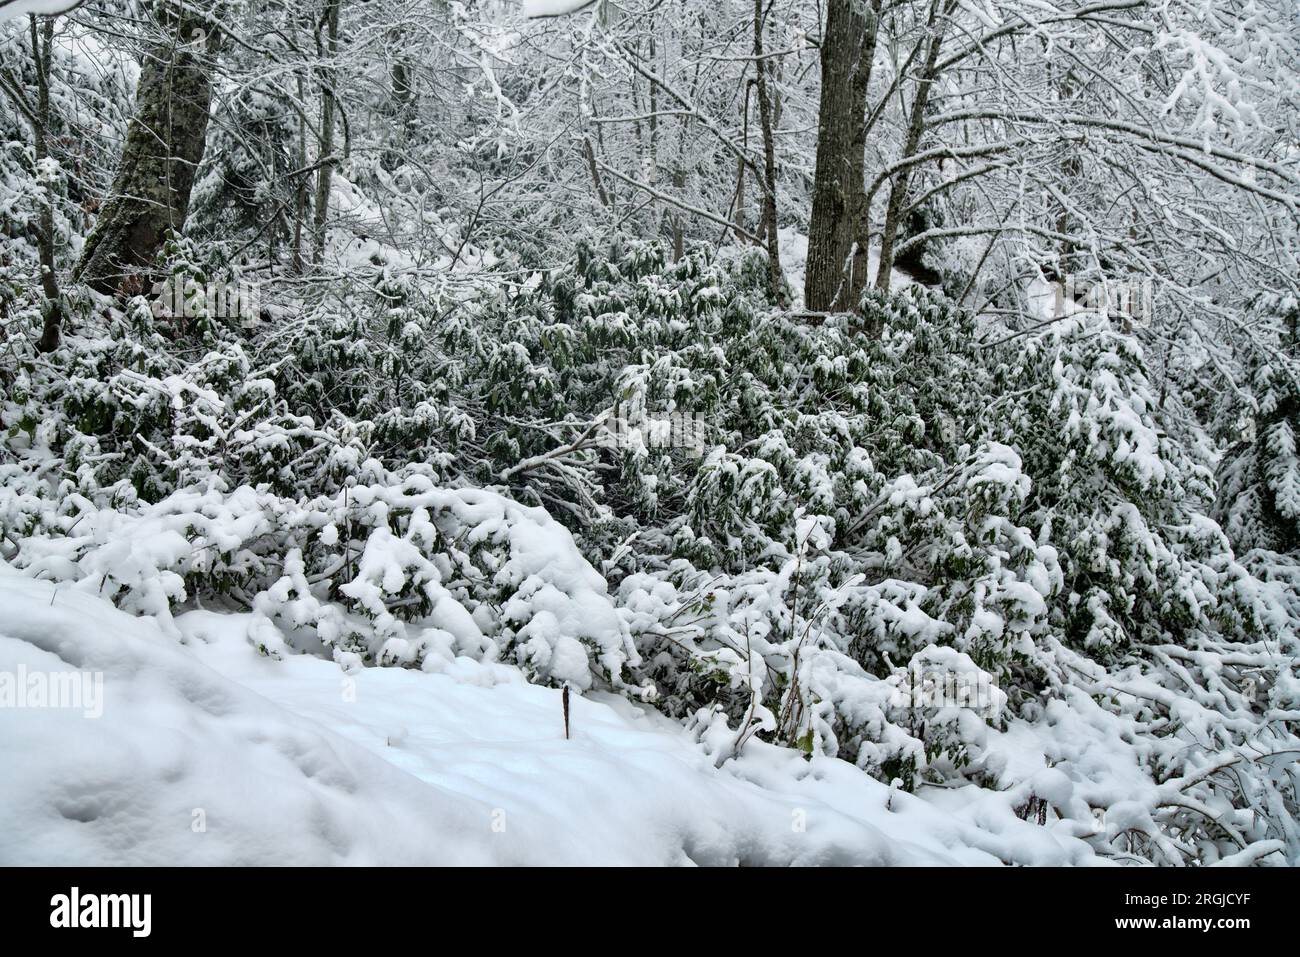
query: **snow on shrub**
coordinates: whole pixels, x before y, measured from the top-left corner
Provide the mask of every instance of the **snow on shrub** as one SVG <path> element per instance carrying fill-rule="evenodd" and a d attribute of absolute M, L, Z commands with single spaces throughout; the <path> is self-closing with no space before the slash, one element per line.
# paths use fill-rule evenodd
<path fill-rule="evenodd" d="M 488 490 L 442 490 L 420 475 L 387 485 L 354 485 L 335 495 L 300 501 L 243 486 L 224 494 L 217 489 L 176 491 L 156 504 L 125 510 L 100 509 L 86 504 L 36 516 L 44 534 L 20 538 L 14 564 L 34 577 L 73 582 L 73 588 L 103 595 L 125 610 L 155 617 L 175 636 L 171 611 L 191 598 L 230 595 L 291 631 L 309 627 L 346 669 L 373 663 L 440 669 L 460 654 L 486 661 L 508 656 L 540 680 L 590 688 L 593 667 L 620 688 L 625 667 L 639 661 L 600 577 L 577 551 L 568 532 L 539 509 L 528 509 Z M 260 631 L 249 639 L 267 645 Z"/>
<path fill-rule="evenodd" d="M 315 303 L 291 303 L 252 348 L 212 316 L 179 329 L 137 299 L 47 363 L 22 353 L 1 413 L 11 449 L 0 469 L 4 559 L 31 575 L 72 583 L 167 624 L 175 608 L 213 600 L 255 611 L 248 639 L 272 658 L 283 653 L 277 634 L 305 648 L 317 641 L 345 667 L 390 665 L 442 670 L 459 656 L 514 662 L 535 680 L 633 694 L 687 724 L 717 763 L 736 759 L 754 739 L 845 759 L 897 787 L 996 791 L 1003 810 L 1059 826 L 1120 861 L 1296 863 L 1300 578 L 1289 558 L 1241 561 L 1216 522 L 1211 456 L 1167 427 L 1138 344 L 1103 320 L 1078 316 L 1012 339 L 983 336 L 975 319 L 932 292 L 868 293 L 857 313 L 812 321 L 771 311 L 763 299 L 763 268 L 751 252 L 666 262 L 657 246 L 623 242 L 605 253 L 583 247 L 573 264 L 463 300 L 397 276 L 379 254 L 366 281 L 344 281 Z M 689 443 L 662 442 L 668 420 L 698 425 Z M 1285 509 L 1287 478 L 1272 464 L 1260 472 Z M 1274 427 L 1261 448 L 1282 462 L 1286 435 Z M 173 274 L 189 271 L 187 246 L 172 245 Z M 973 702 L 924 689 L 977 688 Z"/>

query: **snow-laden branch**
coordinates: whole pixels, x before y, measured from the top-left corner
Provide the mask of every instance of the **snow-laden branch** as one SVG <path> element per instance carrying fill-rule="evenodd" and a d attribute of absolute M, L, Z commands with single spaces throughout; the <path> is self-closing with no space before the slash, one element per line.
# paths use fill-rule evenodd
<path fill-rule="evenodd" d="M 754 242 L 761 244 L 762 240 L 758 236 L 726 218 L 696 206 L 686 203 L 647 184 L 627 176 L 597 159 L 597 165 L 603 170 L 622 182 L 642 191 L 659 200 L 682 210 L 733 230 Z"/>
<path fill-rule="evenodd" d="M 1261 158 L 1189 137 L 1167 133 L 1157 129 L 1122 120 L 1075 113 L 1054 114 L 1024 110 L 979 108 L 955 111 L 937 116 L 927 121 L 927 128 L 932 129 L 941 125 L 975 119 L 998 119 L 1006 121 L 1034 124 L 1053 124 L 1094 128 L 1125 134 L 1161 145 L 1202 152 L 1216 158 L 1252 166 L 1258 170 L 1268 172 L 1300 187 L 1300 173 Z"/>
<path fill-rule="evenodd" d="M 85 0 L 0 0 L 0 21 L 11 18 L 28 14 L 53 15 L 66 13 L 82 5 Z"/>
<path fill-rule="evenodd" d="M 523 12 L 524 16 L 531 19 L 550 18 L 563 16 L 574 13 L 594 5 L 599 0 L 523 0 Z"/>

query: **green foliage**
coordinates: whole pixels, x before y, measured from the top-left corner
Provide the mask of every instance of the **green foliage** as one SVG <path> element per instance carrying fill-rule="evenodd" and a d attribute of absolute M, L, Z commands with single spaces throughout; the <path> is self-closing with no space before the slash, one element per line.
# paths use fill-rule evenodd
<path fill-rule="evenodd" d="M 27 362 L 4 408 L 3 427 L 57 459 L 55 488 L 10 465 L 4 521 L 13 534 L 68 539 L 68 552 L 24 546 L 43 574 L 106 575 L 123 605 L 165 615 L 175 603 L 211 595 L 237 601 L 290 629 L 309 628 L 343 663 L 443 667 L 457 656 L 510 656 L 536 681 L 585 680 L 647 699 L 694 729 L 720 762 L 756 736 L 812 755 L 835 754 L 909 790 L 929 781 L 1013 786 L 988 743 L 1011 720 L 1038 720 L 1064 700 L 1147 728 L 1139 760 L 1155 780 L 1178 775 L 1202 754 L 1280 752 L 1294 737 L 1265 713 L 1297 707 L 1294 666 L 1264 649 L 1294 646 L 1295 577 L 1251 572 L 1208 516 L 1214 486 L 1201 459 L 1167 432 L 1137 343 L 1102 320 L 1070 320 L 1012 341 L 983 341 L 977 320 L 932 292 L 867 293 L 858 312 L 813 322 L 769 309 L 756 252 L 666 261 L 658 246 L 623 241 L 607 251 L 582 246 L 572 265 L 465 296 L 418 282 L 380 257 L 367 276 L 308 303 L 275 304 L 254 337 L 215 316 L 180 328 L 139 298 L 111 316 L 111 334 L 75 342 L 52 368 Z M 124 535 L 184 520 L 176 551 L 148 552 L 140 575 L 118 576 L 86 516 L 104 508 L 140 517 Z M 574 535 L 538 566 L 520 556 L 553 517 Z M 966 705 L 913 692 L 956 676 L 973 681 L 981 696 Z M 201 277 L 192 249 L 173 245 L 171 275 Z M 1258 799 L 1216 778 L 1216 794 L 1236 809 Z M 459 633 L 438 617 L 457 606 Z M 1295 801 L 1285 785 L 1268 800 Z"/>

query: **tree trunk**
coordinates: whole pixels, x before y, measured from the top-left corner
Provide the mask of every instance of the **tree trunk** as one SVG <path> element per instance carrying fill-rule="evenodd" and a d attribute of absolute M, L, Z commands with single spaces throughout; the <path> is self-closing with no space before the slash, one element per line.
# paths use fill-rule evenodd
<path fill-rule="evenodd" d="M 47 354 L 57 349 L 60 341 L 65 311 L 57 280 L 55 252 L 53 197 L 47 184 L 43 203 L 40 210 L 38 243 L 42 291 L 45 298 L 42 335 L 37 343 L 37 350 Z M 33 128 L 34 154 L 38 175 L 48 156 L 48 135 L 50 116 L 49 90 L 54 22 L 52 17 L 46 17 L 42 29 L 38 31 L 37 16 L 30 15 L 30 35 L 37 82 L 37 101 L 35 106 Z"/>
<path fill-rule="evenodd" d="M 760 124 L 763 139 L 764 159 L 762 223 L 758 233 L 766 238 L 768 257 L 768 274 L 769 295 L 773 302 L 782 302 L 783 276 L 780 263 L 776 195 L 776 174 L 772 111 L 772 102 L 769 96 L 767 80 L 768 73 L 763 44 L 764 22 L 763 0 L 754 0 L 754 38 L 753 51 L 756 69 L 755 91 L 758 99 Z"/>
<path fill-rule="evenodd" d="M 913 101 L 902 159 L 907 160 L 917 153 L 924 128 L 924 117 L 930 91 L 936 78 L 938 58 L 946 23 L 937 21 L 941 0 L 933 0 L 926 27 L 930 32 L 929 47 Z M 911 167 L 903 167 L 892 179 L 885 221 L 882 229 L 881 250 L 875 285 L 881 289 L 889 289 L 894 262 L 894 250 L 906 203 Z M 955 6 L 955 0 L 946 0 L 945 18 Z"/>
<path fill-rule="evenodd" d="M 732 219 L 735 224 L 737 241 L 743 241 L 746 221 L 745 214 L 745 162 L 743 157 L 737 157 L 736 168 L 736 185 L 733 203 L 733 214 Z M 749 102 L 753 81 L 746 84 L 742 108 L 742 149 L 747 152 L 749 143 Z"/>
<path fill-rule="evenodd" d="M 684 215 L 681 211 L 675 211 L 671 217 L 671 233 L 674 262 L 680 261 L 684 256 L 684 237 L 686 225 Z M 672 176 L 672 184 L 677 194 L 681 195 L 685 188 L 687 181 L 687 173 L 682 163 L 682 144 L 685 140 L 685 124 L 683 124 L 683 133 L 678 146 L 678 155 Z"/>
<path fill-rule="evenodd" d="M 390 119 L 390 127 L 385 134 L 387 140 L 383 156 L 384 168 L 391 171 L 400 165 L 411 135 L 415 128 L 416 92 L 413 64 L 404 49 L 406 38 L 404 29 L 399 26 L 389 33 L 391 48 L 394 52 L 390 73 L 389 103 L 386 111 Z"/>
<path fill-rule="evenodd" d="M 221 37 L 207 32 L 205 19 L 191 7 L 163 0 L 154 6 L 155 17 L 169 38 L 149 51 L 142 68 L 136 94 L 136 110 L 127 132 L 119 167 L 108 199 L 86 243 L 74 276 L 103 294 L 115 292 L 126 277 L 149 270 L 170 231 L 183 229 L 197 167 L 202 157 L 211 102 L 212 87 L 205 60 L 217 52 Z"/>
<path fill-rule="evenodd" d="M 600 176 L 594 147 L 589 136 L 584 134 L 581 141 L 582 153 L 587 165 L 597 197 L 602 207 L 608 208 L 611 204 L 610 199 Z"/>
<path fill-rule="evenodd" d="M 294 217 L 293 221 L 291 270 L 293 275 L 300 276 L 304 273 L 303 242 L 303 227 L 308 205 L 307 139 L 306 122 L 299 116 L 297 127 L 297 151 L 296 158 L 298 172 L 295 177 Z M 297 79 L 297 89 L 299 102 L 305 102 L 305 86 L 301 74 Z"/>
<path fill-rule="evenodd" d="M 1062 239 L 1060 243 L 1059 261 L 1054 266 L 1057 283 L 1065 283 L 1068 277 L 1082 270 L 1083 264 L 1078 245 L 1070 239 Z M 1082 150 L 1077 141 L 1063 142 L 1058 148 L 1061 157 L 1060 164 L 1062 181 L 1066 183 L 1075 182 L 1083 173 Z M 1059 213 L 1056 225 L 1057 234 L 1068 237 L 1074 235 L 1083 225 L 1075 221 L 1068 207 L 1058 201 Z M 1058 98 L 1069 112 L 1068 105 L 1076 93 L 1074 72 L 1067 67 L 1058 85 Z M 1048 272 L 1054 267 L 1049 263 Z"/>
<path fill-rule="evenodd" d="M 813 312 L 854 309 L 868 278 L 864 173 L 867 95 L 875 52 L 881 0 L 830 0 L 821 51 L 821 85 L 817 153 L 805 280 L 805 306 Z"/>
<path fill-rule="evenodd" d="M 324 71 L 321 108 L 319 155 L 319 165 L 313 214 L 314 262 L 319 265 L 323 259 L 326 235 L 326 227 L 333 168 L 335 163 L 334 152 L 335 101 L 334 96 L 332 67 Z M 337 55 L 340 0 L 326 0 L 327 4 L 324 19 L 327 35 L 327 41 L 324 51 L 319 51 L 331 61 Z"/>

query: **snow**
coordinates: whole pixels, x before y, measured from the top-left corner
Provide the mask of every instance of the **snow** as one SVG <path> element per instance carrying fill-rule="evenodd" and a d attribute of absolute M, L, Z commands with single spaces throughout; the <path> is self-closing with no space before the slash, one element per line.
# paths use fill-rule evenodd
<path fill-rule="evenodd" d="M 575 12 L 592 5 L 596 0 L 523 0 L 523 13 L 525 17 L 532 18 L 555 17 Z"/>
<path fill-rule="evenodd" d="M 31 14 L 55 15 L 69 11 L 80 4 L 84 0 L 0 0 L 0 20 Z"/>
<path fill-rule="evenodd" d="M 89 671 L 103 675 L 103 714 L 95 719 L 73 709 L 0 709 L 0 864 L 844 864 L 995 864 L 972 826 L 910 795 L 895 793 L 850 765 L 753 742 L 740 761 L 718 770 L 679 725 L 616 696 L 571 697 L 573 739 L 564 739 L 559 691 L 528 684 L 515 667 L 462 661 L 461 674 L 372 667 L 348 676 L 333 662 L 287 648 L 280 659 L 260 654 L 248 638 L 255 615 L 192 611 L 175 617 L 180 644 L 150 619 L 131 617 L 100 598 L 17 575 L 0 565 L 0 671 Z M 1045 832 L 1039 831 L 1036 860 L 1061 862 L 1066 852 Z"/>
<path fill-rule="evenodd" d="M 793 307 L 797 310 L 804 307 L 803 299 L 809 240 L 806 234 L 792 227 L 781 227 L 778 232 L 779 249 L 782 269 L 794 295 Z M 910 274 L 895 267 L 891 271 L 890 288 L 893 292 L 919 283 Z M 868 250 L 868 285 L 874 284 L 879 266 L 879 247 L 873 247 Z"/>
<path fill-rule="evenodd" d="M 762 190 L 736 161 L 762 148 L 746 106 L 751 40 L 721 4 L 648 5 L 649 18 L 602 0 L 450 5 L 441 29 L 412 29 L 403 4 L 344 7 L 345 57 L 324 63 L 290 12 L 249 6 L 240 31 L 274 38 L 275 53 L 227 43 L 183 235 L 154 250 L 163 295 L 83 296 L 72 267 L 112 189 L 112 172 L 163 72 L 141 72 L 138 54 L 178 24 L 140 24 L 142 44 L 122 44 L 114 4 L 48 17 L 50 155 L 42 159 L 17 101 L 0 97 L 0 220 L 0 314 L 0 596 L 0 821 L 0 862 L 625 863 L 1299 864 L 1300 370 L 1295 361 L 1294 228 L 1297 151 L 1276 137 L 1295 113 L 1292 5 L 1260 0 L 1133 13 L 1138 45 L 1120 49 L 1105 22 L 1020 16 L 998 0 L 958 0 L 923 142 L 906 136 L 908 105 L 924 90 L 891 59 L 918 24 L 907 14 L 881 25 L 881 67 L 896 75 L 865 161 L 874 196 L 912 169 L 904 235 L 925 240 L 925 268 L 895 267 L 852 314 L 802 315 L 810 201 L 835 97 L 820 105 L 817 4 L 795 5 L 768 27 L 786 104 L 776 131 L 781 264 L 794 301 L 770 302 L 764 249 L 728 240 L 730 220 L 753 225 Z M 335 141 L 286 82 L 337 70 Z M 27 12 L 69 10 L 76 0 L 0 0 L 0 33 L 27 45 Z M 343 144 L 312 211 L 293 197 L 332 140 Z M 42 287 L 39 233 L 50 215 L 60 293 Z M 35 344 L 57 298 L 66 308 L 57 350 Z M 1082 79 L 1063 86 L 1045 64 L 1066 44 Z M 992 77 L 1009 77 L 998 123 L 979 105 Z M 857 279 L 871 287 L 882 258 L 864 233 Z M 976 70 L 947 70 L 1006 34 Z M 451 62 L 463 68 L 448 88 L 429 77 Z M 252 289 L 257 319 L 228 309 Z"/>

